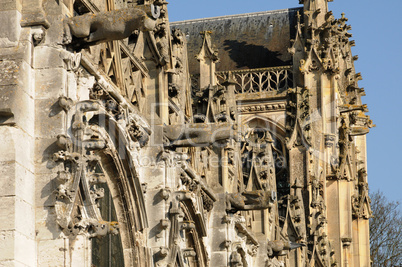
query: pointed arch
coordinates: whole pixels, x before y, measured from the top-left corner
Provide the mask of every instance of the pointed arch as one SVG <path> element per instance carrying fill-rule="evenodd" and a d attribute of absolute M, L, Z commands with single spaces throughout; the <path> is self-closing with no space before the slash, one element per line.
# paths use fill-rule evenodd
<path fill-rule="evenodd" d="M 204 220 L 202 210 L 200 207 L 202 200 L 193 193 L 189 193 L 185 191 L 176 191 L 173 196 L 174 200 L 172 204 L 170 212 L 171 216 L 171 223 L 169 237 L 168 257 L 164 263 L 169 266 L 186 267 L 201 267 L 208 266 L 208 258 L 206 246 L 202 237 L 206 237 L 205 225 L 202 225 Z"/>
<path fill-rule="evenodd" d="M 284 140 L 286 136 L 286 131 L 284 127 L 277 122 L 273 121 L 273 120 L 262 115 L 254 115 L 244 120 L 243 124 L 251 126 L 255 128 L 258 127 L 266 129 L 268 129 L 272 135 L 281 140 L 284 141 Z"/>
<path fill-rule="evenodd" d="M 99 158 L 99 164 L 104 176 L 111 195 L 116 212 L 117 220 L 119 224 L 119 230 L 121 237 L 125 266 L 132 266 L 134 263 L 137 266 L 149 266 L 152 261 L 151 254 L 146 248 L 141 246 L 143 230 L 148 228 L 148 221 L 145 206 L 143 193 L 138 174 L 136 170 L 135 161 L 132 156 L 130 150 L 130 142 L 124 129 L 108 113 L 100 112 L 93 116 L 89 123 L 91 130 L 98 134 L 106 143 L 106 149 L 95 151 L 95 155 Z"/>

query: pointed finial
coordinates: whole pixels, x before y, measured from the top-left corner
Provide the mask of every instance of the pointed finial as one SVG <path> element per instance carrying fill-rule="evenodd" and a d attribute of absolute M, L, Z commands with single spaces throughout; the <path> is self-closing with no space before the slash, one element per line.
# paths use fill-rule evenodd
<path fill-rule="evenodd" d="M 298 11 L 297 10 L 297 14 L 296 17 L 297 15 L 297 20 L 298 24 L 300 24 L 301 18 L 300 12 Z"/>
<path fill-rule="evenodd" d="M 212 33 L 212 31 L 211 31 L 205 30 L 207 31 L 201 31 L 200 34 L 201 35 L 205 37 L 207 35 L 211 35 Z"/>

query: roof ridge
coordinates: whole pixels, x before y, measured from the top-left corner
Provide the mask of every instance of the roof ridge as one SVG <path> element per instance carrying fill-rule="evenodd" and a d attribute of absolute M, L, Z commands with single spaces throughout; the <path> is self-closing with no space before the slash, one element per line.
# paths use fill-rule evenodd
<path fill-rule="evenodd" d="M 298 10 L 304 8 L 302 7 L 294 7 L 296 8 L 278 9 L 280 10 L 263 11 L 255 12 L 239 14 L 231 15 L 220 16 L 205 18 L 196 19 L 179 21 L 174 22 L 170 22 L 171 27 L 172 26 L 186 24 L 190 24 L 197 23 L 205 21 L 212 21 L 210 20 L 216 21 L 230 19 L 236 18 L 251 17 L 269 14 L 275 14 L 284 13 L 293 10 Z"/>

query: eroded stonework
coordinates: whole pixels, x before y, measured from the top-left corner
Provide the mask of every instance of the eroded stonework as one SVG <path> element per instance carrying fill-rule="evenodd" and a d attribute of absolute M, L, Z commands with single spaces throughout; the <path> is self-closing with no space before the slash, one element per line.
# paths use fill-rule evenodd
<path fill-rule="evenodd" d="M 362 76 L 355 71 L 350 28 L 344 15 L 337 20 L 328 9 L 329 0 L 299 1 L 304 7 L 282 10 L 171 23 L 168 17 L 168 4 L 165 0 L 125 1 L 101 0 L 49 1 L 32 0 L 28 1 L 8 1 L 0 6 L 0 133 L 3 140 L 0 145 L 1 185 L 0 266 L 184 266 L 370 266 L 368 232 L 368 220 L 371 215 L 368 193 L 365 136 L 373 125 L 361 100 L 364 90 L 357 85 Z"/>

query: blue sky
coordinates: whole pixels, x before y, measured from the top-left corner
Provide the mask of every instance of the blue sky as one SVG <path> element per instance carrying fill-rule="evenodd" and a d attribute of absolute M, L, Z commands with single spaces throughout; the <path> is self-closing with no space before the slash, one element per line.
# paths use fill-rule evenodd
<path fill-rule="evenodd" d="M 402 152 L 402 112 L 400 108 L 402 100 L 401 71 L 402 58 L 401 54 L 402 42 L 402 27 L 401 19 L 402 1 L 398 0 L 377 1 L 373 0 L 358 1 L 354 0 L 337 0 L 329 3 L 329 8 L 338 19 L 343 11 L 352 26 L 353 40 L 357 41 L 352 53 L 359 56 L 359 60 L 355 62 L 356 71 L 362 73 L 363 79 L 358 85 L 365 88 L 367 96 L 363 98 L 363 102 L 368 104 L 369 114 L 376 125 L 367 136 L 368 150 L 368 165 L 369 185 L 371 190 L 379 189 L 384 192 L 388 199 L 402 201 L 402 158 L 398 152 Z M 249 1 L 231 0 L 204 0 L 200 1 L 190 0 L 170 0 L 169 9 L 169 16 L 171 21 L 175 21 L 262 11 L 281 9 L 300 6 L 298 0 L 257 0 Z"/>

